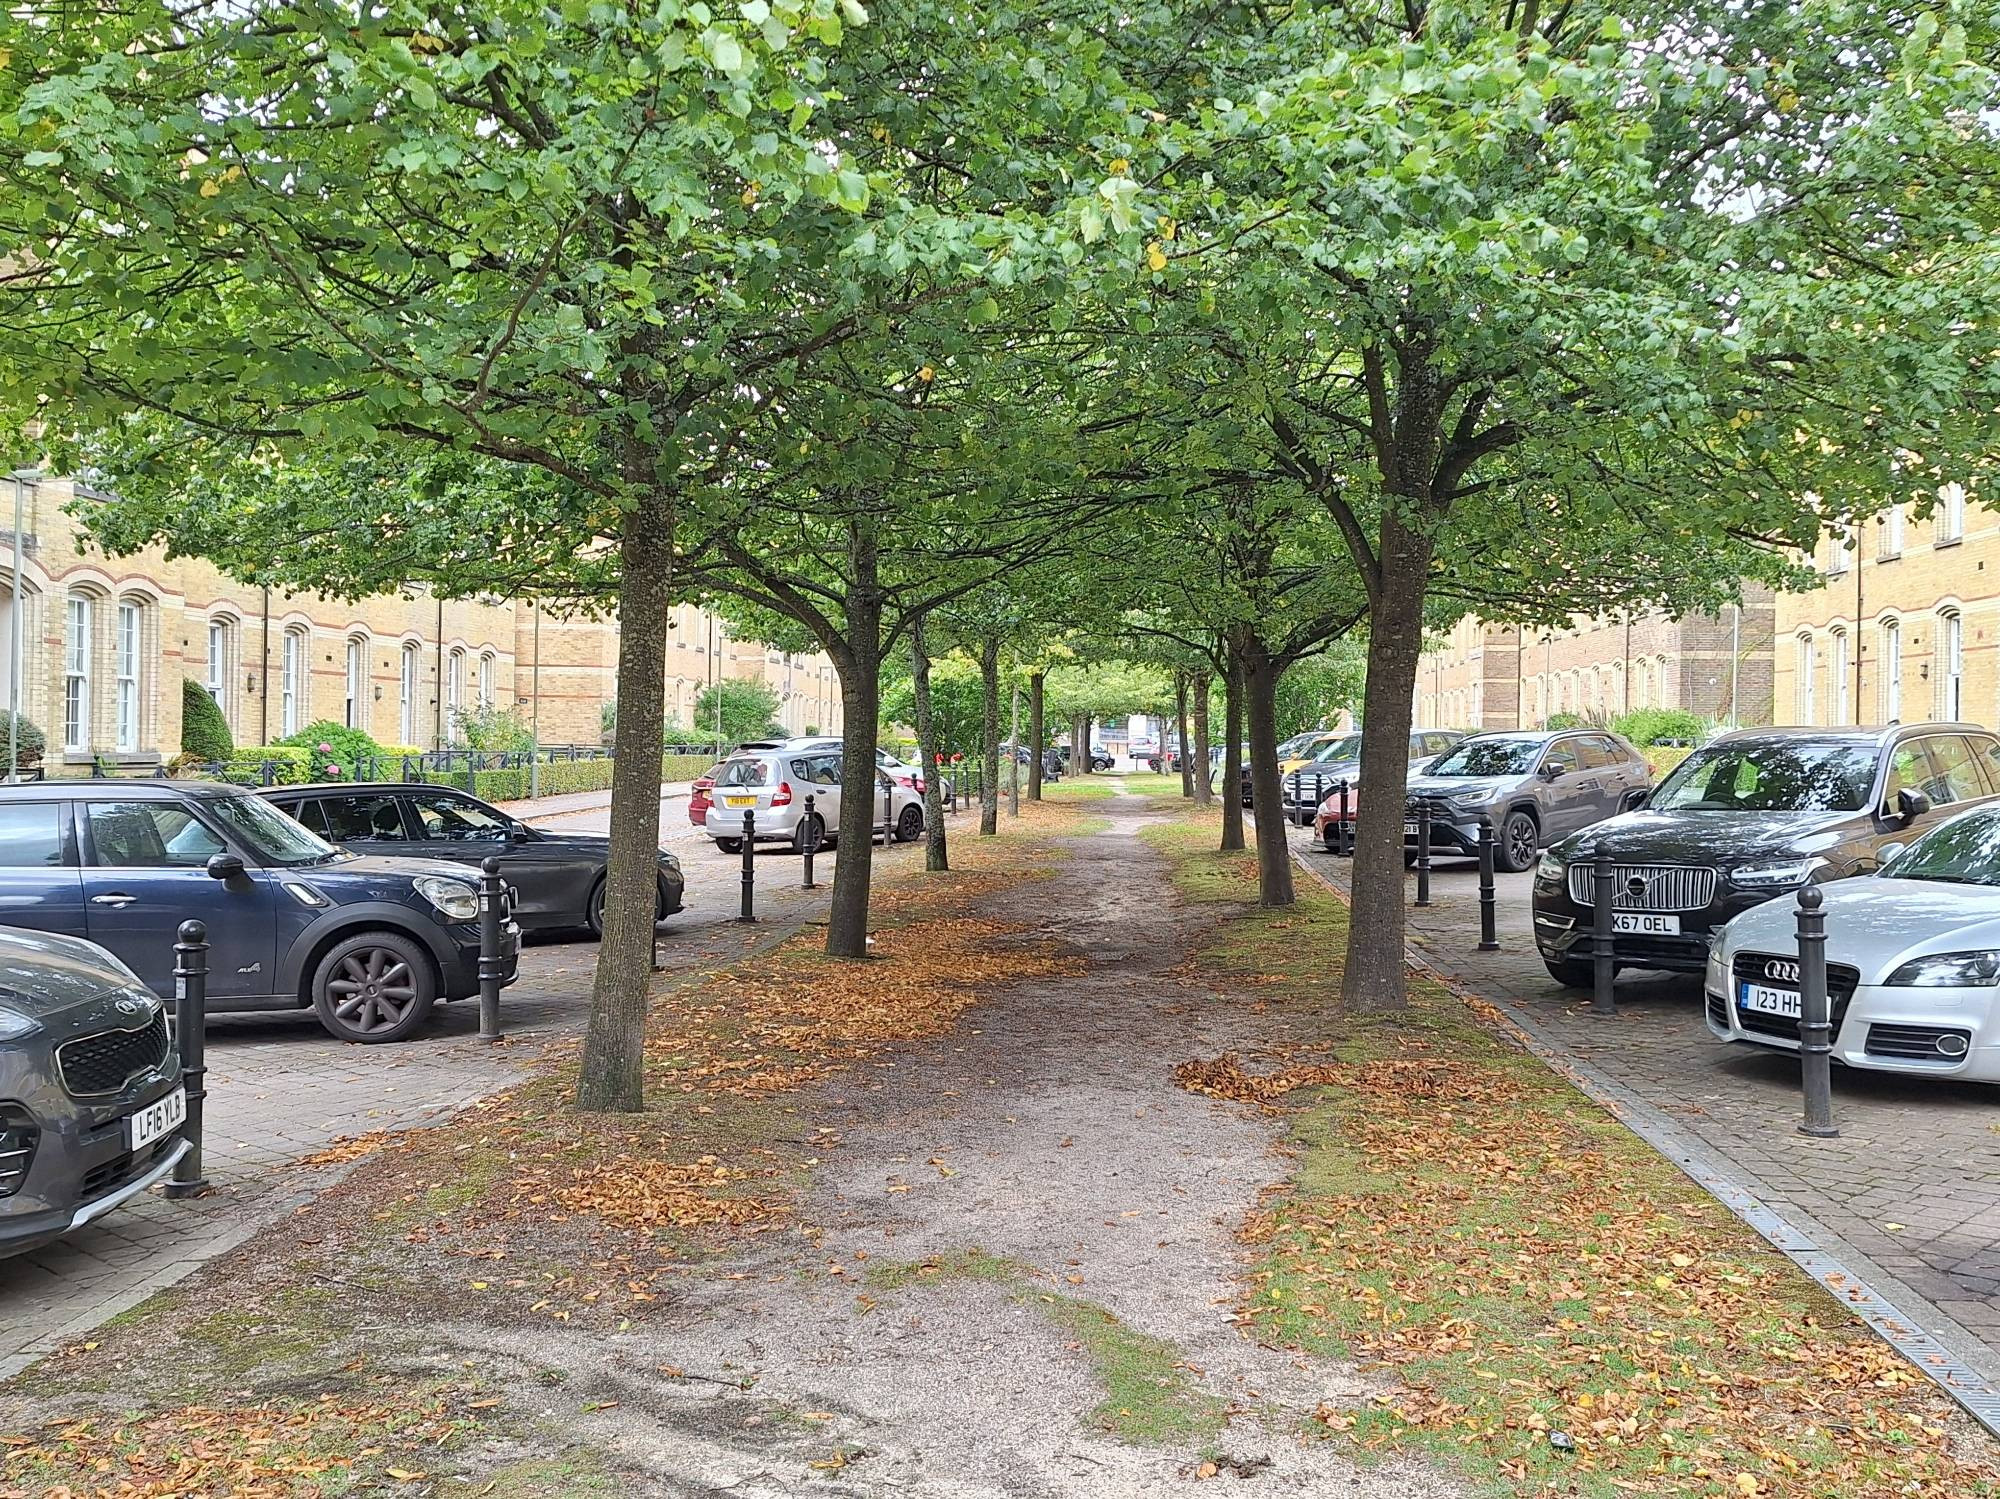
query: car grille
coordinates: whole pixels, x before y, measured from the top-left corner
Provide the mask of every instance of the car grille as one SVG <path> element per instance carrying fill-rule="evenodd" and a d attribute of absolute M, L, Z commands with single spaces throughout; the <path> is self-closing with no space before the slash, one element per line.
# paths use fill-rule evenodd
<path fill-rule="evenodd" d="M 1970 1032 L 1965 1029 L 1878 1023 L 1869 1025 L 1863 1049 L 1867 1055 L 1938 1062 L 1955 1063 L 1963 1059 L 1970 1045 Z"/>
<path fill-rule="evenodd" d="M 174 1130 L 137 1152 L 127 1152 L 101 1164 L 84 1175 L 79 1191 L 80 1200 L 86 1203 L 115 1190 L 155 1165 L 167 1155 L 181 1138 L 181 1131 Z"/>
<path fill-rule="evenodd" d="M 1671 912 L 1699 911 L 1711 905 L 1718 877 L 1714 868 L 1695 866 L 1616 864 L 1612 865 L 1614 909 Z M 1587 859 L 1569 865 L 1568 880 L 1570 898 L 1582 906 L 1594 905 L 1594 867 Z M 1633 880 L 1644 882 L 1644 890 L 1635 894 L 1628 887 Z"/>
<path fill-rule="evenodd" d="M 1713 1024 L 1725 1030 L 1728 1025 L 1728 1003 L 1726 997 L 1713 993 L 1708 993 L 1705 997 L 1707 1018 Z"/>
<path fill-rule="evenodd" d="M 0 1106 L 0 1198 L 13 1196 L 24 1184 L 39 1142 L 39 1130 L 32 1117 L 17 1105 Z"/>
<path fill-rule="evenodd" d="M 1833 1036 L 1837 1037 L 1848 1005 L 1859 980 L 1859 971 L 1849 965 L 1828 963 L 1826 967 Z M 1737 1022 L 1744 1030 L 1796 1041 L 1799 1034 L 1799 1022 L 1789 1017 L 1744 1010 L 1736 1006 Z M 1776 983 L 1764 973 L 1765 964 L 1773 961 L 1797 963 L 1796 955 L 1741 952 L 1734 958 L 1733 973 L 1736 980 L 1757 983 Z"/>
<path fill-rule="evenodd" d="M 66 1090 L 77 1097 L 116 1093 L 132 1079 L 158 1067 L 167 1057 L 170 1046 L 164 1009 L 156 1010 L 151 1020 L 139 1029 L 105 1031 L 71 1040 L 57 1049 L 57 1060 Z"/>

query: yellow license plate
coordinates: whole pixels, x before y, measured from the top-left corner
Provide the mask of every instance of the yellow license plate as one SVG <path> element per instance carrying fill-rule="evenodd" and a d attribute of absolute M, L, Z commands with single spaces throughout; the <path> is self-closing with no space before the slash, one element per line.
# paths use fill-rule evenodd
<path fill-rule="evenodd" d="M 726 805 L 733 808 L 747 808 L 755 805 L 756 798 L 752 796 L 727 796 L 723 799 Z"/>

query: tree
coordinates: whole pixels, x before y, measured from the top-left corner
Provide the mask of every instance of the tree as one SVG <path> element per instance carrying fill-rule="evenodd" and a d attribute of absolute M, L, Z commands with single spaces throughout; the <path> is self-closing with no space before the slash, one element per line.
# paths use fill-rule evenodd
<path fill-rule="evenodd" d="M 207 761 L 225 760 L 233 751 L 233 740 L 221 709 L 204 686 L 191 678 L 184 678 L 182 685 L 182 722 L 181 751 Z"/>
<path fill-rule="evenodd" d="M 715 733 L 719 747 L 780 735 L 784 732 L 777 720 L 779 701 L 777 694 L 764 683 L 742 679 L 724 678 L 704 688 L 696 697 L 693 712 L 698 731 Z"/>

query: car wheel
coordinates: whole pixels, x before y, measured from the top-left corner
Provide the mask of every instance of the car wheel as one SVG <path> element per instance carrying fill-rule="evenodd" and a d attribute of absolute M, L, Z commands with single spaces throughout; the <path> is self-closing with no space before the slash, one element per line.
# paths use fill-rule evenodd
<path fill-rule="evenodd" d="M 1567 988 L 1587 990 L 1594 988 L 1594 962 L 1586 959 L 1582 960 L 1571 958 L 1554 959 L 1544 958 L 1545 967 L 1555 981 Z"/>
<path fill-rule="evenodd" d="M 733 838 L 717 838 L 715 842 L 717 849 L 726 855 L 740 854 L 744 843 L 740 837 Z"/>
<path fill-rule="evenodd" d="M 1539 853 L 1539 830 L 1532 816 L 1525 811 L 1517 810 L 1507 815 L 1503 823 L 1496 853 L 1496 867 L 1505 872 L 1520 872 L 1532 867 Z"/>
<path fill-rule="evenodd" d="M 794 851 L 803 855 L 810 844 L 816 850 L 826 844 L 825 826 L 822 819 L 815 812 L 811 817 L 801 819 L 795 828 L 792 840 Z"/>
<path fill-rule="evenodd" d="M 913 804 L 904 808 L 897 820 L 895 834 L 897 841 L 905 843 L 914 841 L 922 835 L 924 830 L 923 810 Z"/>
<path fill-rule="evenodd" d="M 601 939 L 604 928 L 604 915 L 607 879 L 601 873 L 589 897 L 586 909 L 586 922 L 590 930 Z M 664 885 L 660 885 L 656 890 L 655 922 L 664 920 L 669 913 Z"/>
<path fill-rule="evenodd" d="M 429 954 L 415 940 L 393 931 L 362 932 L 338 942 L 322 958 L 313 975 L 310 992 L 317 1017 L 328 1032 L 342 1040 L 363 1043 L 382 1043 L 404 1040 L 424 1023 L 436 1000 L 438 984 Z"/>

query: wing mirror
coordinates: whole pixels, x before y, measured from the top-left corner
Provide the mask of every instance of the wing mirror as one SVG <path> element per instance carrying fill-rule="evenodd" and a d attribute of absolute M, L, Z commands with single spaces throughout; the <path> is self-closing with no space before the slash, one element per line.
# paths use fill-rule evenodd
<path fill-rule="evenodd" d="M 1552 782 L 1560 778 L 1565 772 L 1561 764 L 1549 763 L 1542 766 L 1539 773 L 1542 779 Z"/>
<path fill-rule="evenodd" d="M 522 824 L 516 823 L 510 825 L 507 834 L 509 841 L 516 843 L 524 843 L 531 840 L 532 834 L 529 828 Z"/>
<path fill-rule="evenodd" d="M 212 878 L 224 881 L 246 874 L 246 867 L 242 858 L 235 853 L 224 851 L 219 851 L 209 857 L 206 863 L 206 873 Z"/>
<path fill-rule="evenodd" d="M 1897 799 L 1897 810 L 1902 821 L 1907 824 L 1924 815 L 1932 810 L 1932 802 L 1928 795 L 1921 791 L 1907 788 L 1899 791 Z"/>
<path fill-rule="evenodd" d="M 1643 808 L 1650 799 L 1651 792 L 1650 788 L 1635 788 L 1626 793 L 1622 802 L 1622 810 L 1633 811 Z"/>
<path fill-rule="evenodd" d="M 1875 866 L 1878 871 L 1886 868 L 1906 850 L 1907 844 L 1896 840 L 1885 845 L 1877 852 Z"/>

